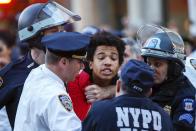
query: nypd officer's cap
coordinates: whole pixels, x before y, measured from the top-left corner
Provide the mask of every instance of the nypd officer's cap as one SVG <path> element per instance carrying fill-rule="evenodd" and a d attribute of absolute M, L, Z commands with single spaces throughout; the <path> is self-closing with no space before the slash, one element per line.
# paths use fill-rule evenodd
<path fill-rule="evenodd" d="M 86 47 L 89 45 L 90 41 L 90 37 L 86 35 L 76 32 L 58 32 L 50 35 L 44 36 L 42 39 L 42 44 L 51 52 L 57 55 L 58 56 L 73 58 L 84 60 L 86 56 Z"/>
<path fill-rule="evenodd" d="M 153 70 L 145 63 L 141 61 L 135 60 L 130 60 L 124 65 L 121 71 L 120 77 L 123 82 L 128 89 L 133 91 L 133 90 L 141 93 L 149 89 L 153 86 L 154 82 L 153 76 L 154 74 L 154 70 Z"/>

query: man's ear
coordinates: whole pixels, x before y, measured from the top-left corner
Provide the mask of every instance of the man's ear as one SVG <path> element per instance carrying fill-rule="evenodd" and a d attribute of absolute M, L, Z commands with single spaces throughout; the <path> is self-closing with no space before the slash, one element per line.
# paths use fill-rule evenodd
<path fill-rule="evenodd" d="M 61 63 L 65 65 L 67 63 L 68 59 L 64 57 L 63 58 L 62 57 L 60 61 L 63 62 Z"/>
<path fill-rule="evenodd" d="M 89 63 L 89 67 L 92 71 L 93 66 L 92 68 L 93 65 L 93 62 L 91 60 Z"/>
<path fill-rule="evenodd" d="M 149 92 L 146 92 L 145 96 L 148 97 L 150 97 L 152 94 L 152 88 L 151 88 L 147 91 Z"/>
<path fill-rule="evenodd" d="M 120 91 L 121 85 L 121 81 L 119 80 L 117 80 L 116 85 L 116 93 L 117 95 Z"/>

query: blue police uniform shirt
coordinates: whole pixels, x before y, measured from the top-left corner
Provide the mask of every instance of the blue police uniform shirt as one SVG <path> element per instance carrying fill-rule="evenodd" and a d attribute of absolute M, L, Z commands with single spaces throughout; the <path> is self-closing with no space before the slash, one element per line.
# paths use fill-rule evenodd
<path fill-rule="evenodd" d="M 168 115 L 164 111 L 163 109 L 149 99 L 145 97 L 132 97 L 132 95 L 128 94 L 127 95 L 123 95 L 112 99 L 110 100 L 99 101 L 94 103 L 88 114 L 86 119 L 83 121 L 82 126 L 82 130 L 85 131 L 119 131 L 146 130 L 151 130 L 168 131 L 172 131 L 173 129 L 171 121 Z"/>
<path fill-rule="evenodd" d="M 170 117 L 172 120 L 175 130 L 192 131 L 194 130 L 195 126 L 195 111 L 196 109 L 195 102 L 196 104 L 195 99 L 196 90 L 186 76 L 182 75 L 181 76 L 172 82 L 169 83 L 165 83 L 159 86 L 159 90 L 151 97 L 151 99 L 162 107 L 170 116 Z"/>
<path fill-rule="evenodd" d="M 17 108 L 18 104 L 20 98 L 24 83 L 27 77 L 31 70 L 39 66 L 35 63 L 31 57 L 30 52 L 28 54 L 21 58 L 12 62 L 5 67 L 1 70 L 0 71 L 0 86 L 1 84 L 0 91 L 0 108 L 6 106 L 6 108 L 9 120 L 12 127 L 13 128 L 14 126 L 14 122 Z"/>

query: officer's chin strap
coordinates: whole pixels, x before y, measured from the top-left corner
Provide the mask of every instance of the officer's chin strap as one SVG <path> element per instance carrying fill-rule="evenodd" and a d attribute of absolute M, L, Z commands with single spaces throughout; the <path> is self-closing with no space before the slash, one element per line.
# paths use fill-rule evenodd
<path fill-rule="evenodd" d="M 66 90 L 67 93 L 69 93 L 69 90 L 67 89 L 69 89 L 67 85 L 67 82 L 64 82 L 64 86 Z"/>
<path fill-rule="evenodd" d="M 45 55 L 46 53 L 46 49 L 43 45 L 40 49 L 44 51 Z"/>

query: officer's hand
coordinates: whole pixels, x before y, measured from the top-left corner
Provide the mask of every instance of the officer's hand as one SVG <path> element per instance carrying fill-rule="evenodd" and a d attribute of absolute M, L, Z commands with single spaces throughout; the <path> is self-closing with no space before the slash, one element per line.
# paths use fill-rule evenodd
<path fill-rule="evenodd" d="M 110 98 L 114 96 L 115 94 L 115 86 L 101 87 L 100 87 L 97 85 L 90 85 L 85 88 L 85 93 L 87 101 L 87 102 L 92 103 L 99 100 Z"/>

